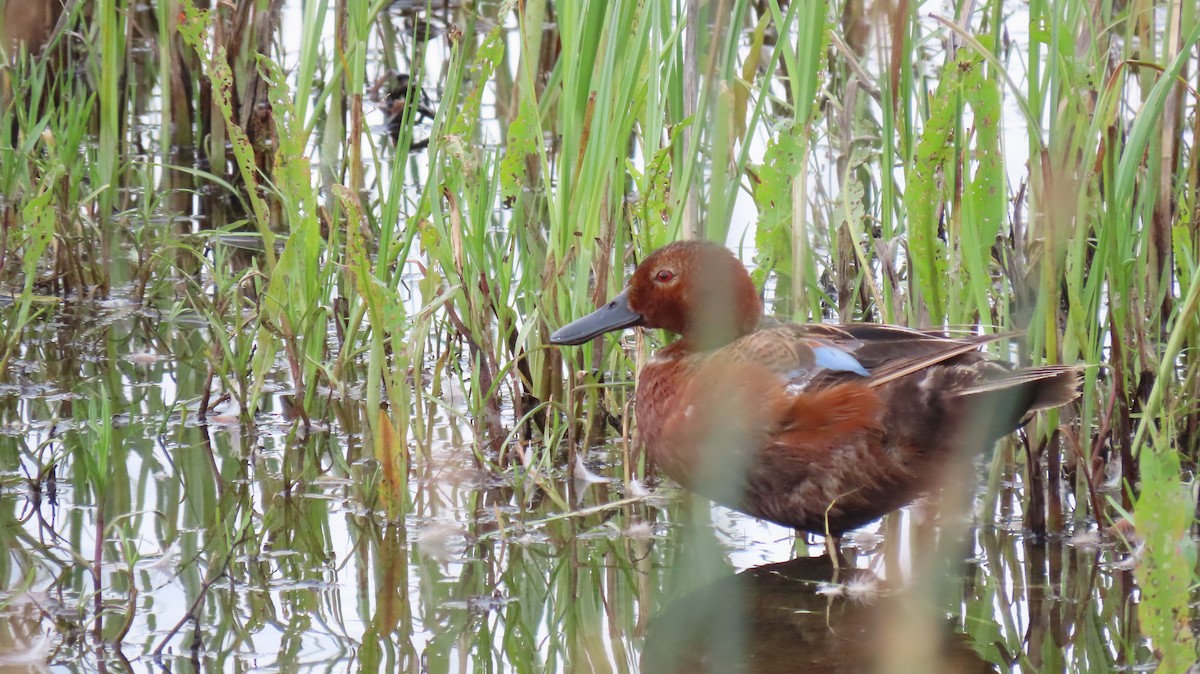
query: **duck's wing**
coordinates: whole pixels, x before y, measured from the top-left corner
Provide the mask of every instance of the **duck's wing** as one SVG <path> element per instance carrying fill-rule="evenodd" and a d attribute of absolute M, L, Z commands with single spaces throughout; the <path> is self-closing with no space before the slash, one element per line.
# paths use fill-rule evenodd
<path fill-rule="evenodd" d="M 963 365 L 977 365 L 991 360 L 977 352 L 981 346 L 1013 336 L 1012 333 L 974 336 L 963 338 L 938 338 L 935 342 L 923 344 L 919 352 L 897 357 L 880 364 L 872 373 L 870 385 L 877 387 L 937 365 L 953 361 L 965 361 Z M 969 354 L 979 354 L 972 358 Z"/>
<path fill-rule="evenodd" d="M 780 377 L 783 382 L 794 384 L 805 384 L 822 373 L 844 373 L 851 377 L 866 378 L 872 373 L 855 357 L 854 348 L 827 338 L 825 335 L 811 335 L 804 329 L 808 326 L 781 323 L 754 332 L 713 353 L 710 358 L 716 361 L 742 364 L 764 369 Z"/>
<path fill-rule="evenodd" d="M 971 357 L 982 345 L 1008 337 L 1012 333 L 961 337 L 954 337 L 895 326 L 868 324 L 808 324 L 774 323 L 738 340 L 714 354 L 722 360 L 757 364 L 780 376 L 791 385 L 812 390 L 850 381 L 876 387 L 936 365 L 952 361 L 980 362 L 987 359 L 983 354 Z"/>

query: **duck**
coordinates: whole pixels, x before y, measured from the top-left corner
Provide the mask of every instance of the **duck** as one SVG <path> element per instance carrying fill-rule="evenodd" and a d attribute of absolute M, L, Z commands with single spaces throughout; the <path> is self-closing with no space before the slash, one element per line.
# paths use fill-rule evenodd
<path fill-rule="evenodd" d="M 638 432 L 653 464 L 684 487 L 728 507 L 795 530 L 835 537 L 866 525 L 936 489 L 948 466 L 972 451 L 980 451 L 1029 421 L 1033 413 L 1068 405 L 1080 395 L 1081 368 L 1067 365 L 1015 368 L 980 350 L 982 346 L 1013 334 L 955 335 L 946 332 L 880 324 L 801 324 L 764 317 L 762 298 L 744 265 L 727 247 L 711 242 L 688 239 L 657 249 L 637 265 L 626 288 L 597 310 L 554 331 L 548 341 L 559 346 L 583 345 L 603 334 L 635 327 L 662 329 L 679 337 L 654 353 L 638 374 L 634 410 Z"/>

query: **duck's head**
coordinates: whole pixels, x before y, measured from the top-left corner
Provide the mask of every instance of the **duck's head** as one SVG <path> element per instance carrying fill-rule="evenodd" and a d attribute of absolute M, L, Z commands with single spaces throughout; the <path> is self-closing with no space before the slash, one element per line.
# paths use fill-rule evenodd
<path fill-rule="evenodd" d="M 658 249 L 637 266 L 626 289 L 596 311 L 561 328 L 550 336 L 551 343 L 562 345 L 582 344 L 604 333 L 635 326 L 658 328 L 682 335 L 695 348 L 712 348 L 721 346 L 755 330 L 762 316 L 762 303 L 751 279 L 741 262 L 725 247 L 706 241 L 680 241 Z"/>

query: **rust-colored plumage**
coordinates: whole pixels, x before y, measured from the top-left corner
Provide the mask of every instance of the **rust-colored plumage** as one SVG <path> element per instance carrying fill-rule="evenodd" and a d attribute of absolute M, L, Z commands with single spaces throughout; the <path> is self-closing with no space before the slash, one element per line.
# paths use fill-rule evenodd
<path fill-rule="evenodd" d="M 1014 430 L 1029 413 L 1064 405 L 1078 396 L 1079 368 L 1058 366 L 1013 370 L 977 350 L 997 336 L 952 337 L 894 326 L 863 324 L 792 324 L 762 318 L 762 302 L 745 268 L 726 248 L 694 240 L 669 245 L 651 254 L 635 271 L 627 289 L 601 309 L 562 328 L 550 338 L 557 344 L 580 344 L 606 332 L 636 325 L 663 328 L 682 337 L 658 352 L 640 374 L 636 402 L 638 425 L 652 459 L 676 481 L 721 503 L 771 521 L 805 531 L 841 533 L 874 520 L 908 502 L 932 486 L 944 465 L 966 448 L 983 446 Z"/>

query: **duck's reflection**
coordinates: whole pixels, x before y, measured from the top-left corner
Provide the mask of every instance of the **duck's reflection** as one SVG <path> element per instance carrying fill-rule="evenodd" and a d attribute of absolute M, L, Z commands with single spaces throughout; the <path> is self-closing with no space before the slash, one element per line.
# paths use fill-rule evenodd
<path fill-rule="evenodd" d="M 827 556 L 756 567 L 707 585 L 672 603 L 652 619 L 648 627 L 641 669 L 649 673 L 746 672 L 756 674 L 782 673 L 889 672 L 983 673 L 997 671 L 970 648 L 965 638 L 946 629 L 944 634 L 932 636 L 938 647 L 932 649 L 897 643 L 897 636 L 912 632 L 887 622 L 905 619 L 896 599 L 879 595 L 880 580 L 868 570 L 842 568 L 834 584 L 834 568 Z"/>

